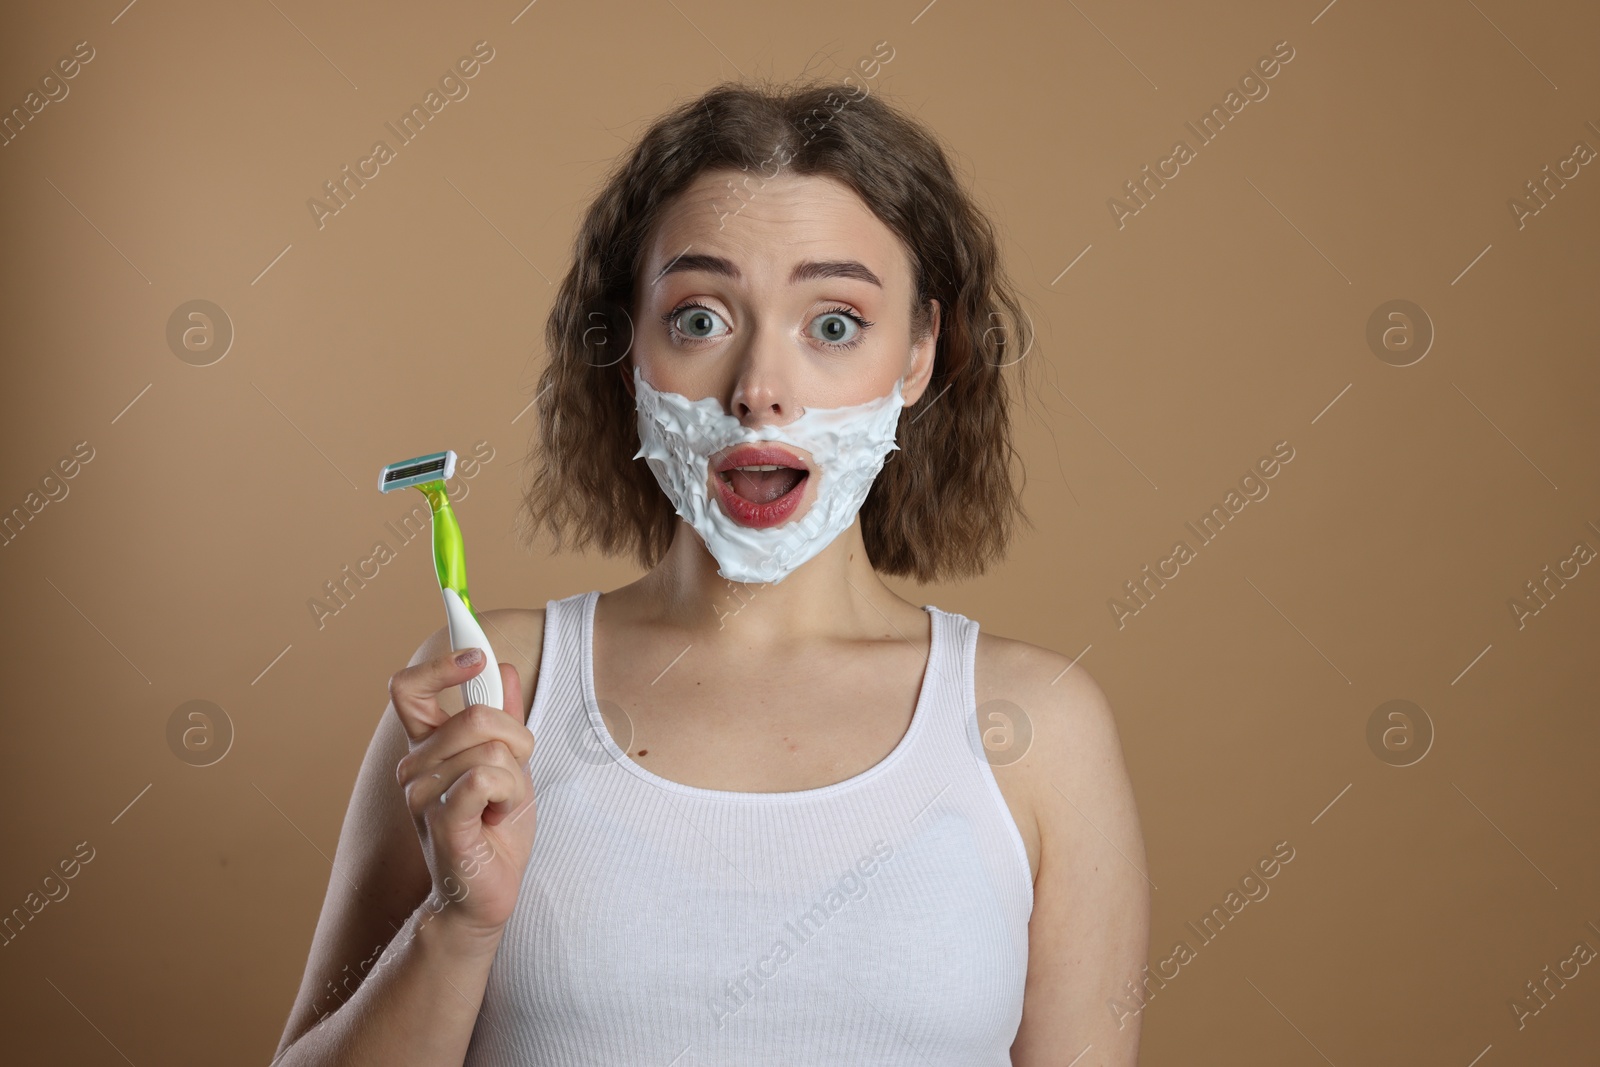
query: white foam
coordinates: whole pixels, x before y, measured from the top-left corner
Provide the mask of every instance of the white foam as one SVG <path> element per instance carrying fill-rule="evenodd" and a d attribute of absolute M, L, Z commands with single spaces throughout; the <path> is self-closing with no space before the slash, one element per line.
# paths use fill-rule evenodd
<path fill-rule="evenodd" d="M 897 449 L 894 439 L 903 402 L 901 377 L 887 395 L 859 405 L 828 409 L 808 409 L 786 426 L 746 427 L 722 410 L 721 402 L 711 397 L 693 401 L 679 394 L 659 391 L 648 384 L 635 364 L 633 374 L 641 449 L 632 459 L 645 458 L 677 513 L 697 531 L 719 565 L 719 575 L 736 582 L 777 583 L 820 552 L 852 523 L 889 452 Z M 808 452 L 820 473 L 814 501 L 804 514 L 775 527 L 756 529 L 738 523 L 724 513 L 709 484 L 711 456 L 733 445 L 777 441 Z"/>

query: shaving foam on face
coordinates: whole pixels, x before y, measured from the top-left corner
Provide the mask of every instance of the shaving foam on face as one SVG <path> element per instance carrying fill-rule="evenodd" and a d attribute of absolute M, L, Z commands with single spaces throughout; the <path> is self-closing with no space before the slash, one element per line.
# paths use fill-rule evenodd
<path fill-rule="evenodd" d="M 903 402 L 903 375 L 887 395 L 858 405 L 827 409 L 808 409 L 786 426 L 745 427 L 713 397 L 692 401 L 682 395 L 653 389 L 635 364 L 633 371 L 640 450 L 632 459 L 644 458 L 678 514 L 698 532 L 727 580 L 750 583 L 777 583 L 820 552 L 852 523 L 889 452 L 897 449 L 894 439 Z M 817 483 L 815 499 L 804 514 L 778 526 L 758 529 L 742 525 L 725 514 L 710 487 L 710 457 L 737 444 L 777 441 L 810 454 Z"/>

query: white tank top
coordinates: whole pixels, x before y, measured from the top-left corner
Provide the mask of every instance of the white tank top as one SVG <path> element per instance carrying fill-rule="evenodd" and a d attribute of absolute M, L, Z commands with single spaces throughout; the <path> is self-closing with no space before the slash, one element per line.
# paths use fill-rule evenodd
<path fill-rule="evenodd" d="M 528 723 L 537 742 L 530 762 L 538 822 L 531 858 L 491 970 L 464 1067 L 524 1067 L 874 1064 L 889 1067 L 1006 1067 L 1022 1013 L 1033 886 L 1023 841 L 983 753 L 974 700 L 975 621 L 925 605 L 932 618 L 931 651 L 912 721 L 899 743 L 880 763 L 845 781 L 809 790 L 769 793 L 712 790 L 671 782 L 638 765 L 617 747 L 599 714 L 593 682 L 593 625 L 598 590 L 548 602 L 541 667 Z"/>

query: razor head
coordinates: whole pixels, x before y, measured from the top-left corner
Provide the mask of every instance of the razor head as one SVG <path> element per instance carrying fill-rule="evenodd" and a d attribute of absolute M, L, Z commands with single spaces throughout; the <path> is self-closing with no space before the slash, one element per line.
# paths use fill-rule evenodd
<path fill-rule="evenodd" d="M 457 457 L 453 450 L 424 455 L 385 466 L 380 473 L 379 490 L 384 493 L 428 483 L 446 480 L 454 475 Z"/>

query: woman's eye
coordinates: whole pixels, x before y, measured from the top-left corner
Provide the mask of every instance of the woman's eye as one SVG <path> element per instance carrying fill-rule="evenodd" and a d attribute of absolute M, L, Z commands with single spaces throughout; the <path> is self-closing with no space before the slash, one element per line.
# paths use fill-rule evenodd
<path fill-rule="evenodd" d="M 671 334 L 685 341 L 697 341 L 714 339 L 728 332 L 728 327 L 718 313 L 701 304 L 684 304 L 668 312 L 663 318 Z M 863 340 L 864 331 L 873 325 L 847 309 L 840 307 L 825 312 L 813 320 L 811 335 L 824 343 L 840 348 L 852 348 Z"/>
<path fill-rule="evenodd" d="M 721 322 L 720 315 L 703 306 L 688 306 L 672 313 L 670 321 L 673 327 L 683 336 L 692 340 L 706 339 L 718 335 L 713 332 L 716 323 Z"/>
<path fill-rule="evenodd" d="M 841 310 L 827 312 L 813 320 L 818 327 L 813 333 L 818 339 L 832 344 L 851 345 L 858 339 L 863 327 L 862 321 L 855 316 Z"/>

